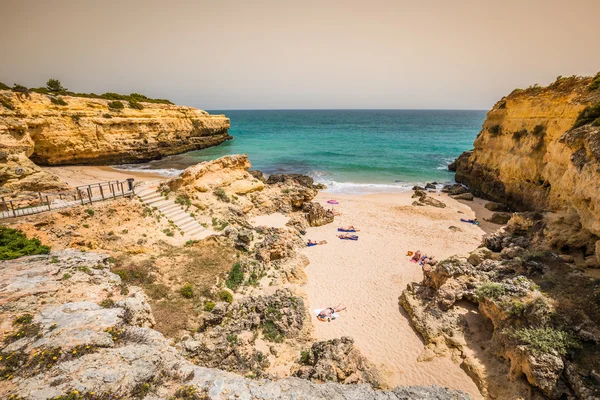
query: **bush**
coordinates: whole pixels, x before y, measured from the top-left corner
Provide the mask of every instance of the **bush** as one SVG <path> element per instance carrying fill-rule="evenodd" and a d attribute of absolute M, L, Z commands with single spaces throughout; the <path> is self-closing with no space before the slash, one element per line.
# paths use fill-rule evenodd
<path fill-rule="evenodd" d="M 104 308 L 115 308 L 116 305 L 113 299 L 107 298 L 106 298 L 99 303 L 100 306 Z"/>
<path fill-rule="evenodd" d="M 229 277 L 226 281 L 226 286 L 230 289 L 234 291 L 243 283 L 244 279 L 244 274 L 241 267 L 240 263 L 235 263 L 229 273 Z"/>
<path fill-rule="evenodd" d="M 266 321 L 262 326 L 262 330 L 263 336 L 265 340 L 278 343 L 281 343 L 285 340 L 283 335 L 272 321 Z"/>
<path fill-rule="evenodd" d="M 168 229 L 164 229 L 163 232 L 166 236 L 172 237 L 174 236 L 174 232 L 172 230 Z"/>
<path fill-rule="evenodd" d="M 6 260 L 13 259 L 28 255 L 48 254 L 50 251 L 50 247 L 41 244 L 40 240 L 35 238 L 28 239 L 24 233 L 18 230 L 5 227 L 0 227 L 0 260 Z"/>
<path fill-rule="evenodd" d="M 216 304 L 212 301 L 206 301 L 204 305 L 204 310 L 208 312 L 211 312 L 214 308 Z"/>
<path fill-rule="evenodd" d="M 0 90 L 10 90 L 10 87 L 7 85 L 1 82 L 0 83 Z"/>
<path fill-rule="evenodd" d="M 213 193 L 218 199 L 224 202 L 230 202 L 230 199 L 222 188 L 218 188 L 214 190 Z"/>
<path fill-rule="evenodd" d="M 94 216 L 95 215 L 95 211 L 92 209 L 86 209 L 85 212 L 87 214 L 90 216 Z"/>
<path fill-rule="evenodd" d="M 595 122 L 600 116 L 600 101 L 595 104 L 587 107 L 578 115 L 577 119 L 574 124 L 572 129 L 577 128 L 581 126 Z"/>
<path fill-rule="evenodd" d="M 63 106 L 67 106 L 67 102 L 63 99 L 60 97 L 50 97 L 50 99 L 51 103 L 56 105 Z"/>
<path fill-rule="evenodd" d="M 30 90 L 26 87 L 22 85 L 18 84 L 14 84 L 12 91 L 14 92 L 23 94 L 28 95 L 30 94 Z"/>
<path fill-rule="evenodd" d="M 220 290 L 217 295 L 220 300 L 228 303 L 232 303 L 233 301 L 233 296 L 229 291 L 225 290 Z"/>
<path fill-rule="evenodd" d="M 182 195 L 178 195 L 175 200 L 175 203 L 183 206 L 190 207 L 191 205 L 192 204 L 190 199 L 186 196 Z"/>
<path fill-rule="evenodd" d="M 589 87 L 589 90 L 592 91 L 596 90 L 600 88 L 600 71 L 594 78 L 592 82 Z M 1 86 L 1 82 L 0 84 Z"/>
<path fill-rule="evenodd" d="M 62 94 L 66 92 L 68 90 L 67 89 L 63 87 L 60 81 L 56 79 L 49 79 L 46 84 L 46 88 L 49 92 L 54 93 L 58 93 Z"/>
<path fill-rule="evenodd" d="M 11 100 L 9 99 L 1 98 L 0 96 L 0 104 L 6 108 L 12 111 L 14 111 L 15 107 Z"/>
<path fill-rule="evenodd" d="M 491 135 L 496 136 L 501 134 L 502 133 L 502 129 L 500 125 L 498 124 L 491 126 L 488 129 L 488 131 Z"/>
<path fill-rule="evenodd" d="M 544 327 L 540 328 L 521 328 L 513 330 L 510 335 L 514 339 L 530 347 L 534 354 L 540 354 L 551 353 L 555 351 L 559 354 L 564 356 L 569 351 L 567 350 L 582 347 L 574 336 L 567 332 L 550 327 Z"/>
<path fill-rule="evenodd" d="M 122 102 L 120 101 L 114 100 L 116 101 L 111 101 L 107 104 L 109 109 L 114 110 L 120 110 L 124 109 L 124 106 Z"/>
<path fill-rule="evenodd" d="M 310 351 L 308 350 L 302 350 L 300 356 L 300 363 L 304 365 L 308 365 L 310 361 Z"/>
<path fill-rule="evenodd" d="M 133 109 L 139 110 L 143 110 L 143 108 L 144 108 L 142 104 L 135 100 L 129 100 L 129 107 Z"/>
<path fill-rule="evenodd" d="M 106 113 L 102 115 L 104 116 L 103 117 L 108 119 L 112 118 L 112 115 L 107 113 Z"/>
<path fill-rule="evenodd" d="M 547 128 L 543 125 L 536 125 L 532 131 L 533 135 L 537 136 L 541 136 L 545 135 L 546 129 Z"/>
<path fill-rule="evenodd" d="M 505 289 L 503 285 L 498 283 L 488 282 L 483 284 L 476 289 L 476 294 L 480 300 L 485 299 L 496 299 L 500 297 L 505 294 Z"/>
<path fill-rule="evenodd" d="M 189 283 L 181 287 L 179 291 L 182 296 L 186 298 L 190 299 L 194 297 L 194 294 L 193 285 Z"/>

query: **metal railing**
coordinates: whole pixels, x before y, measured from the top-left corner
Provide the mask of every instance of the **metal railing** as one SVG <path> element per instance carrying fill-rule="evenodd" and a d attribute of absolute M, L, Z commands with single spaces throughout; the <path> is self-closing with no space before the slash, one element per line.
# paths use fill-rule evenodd
<path fill-rule="evenodd" d="M 109 199 L 113 199 L 135 195 L 134 179 L 130 178 L 123 181 L 110 181 L 78 186 L 73 190 L 54 193 L 42 192 L 30 194 L 0 197 L 1 203 L 0 219 L 5 218 L 11 218 L 28 215 L 79 205 L 88 204 Z"/>

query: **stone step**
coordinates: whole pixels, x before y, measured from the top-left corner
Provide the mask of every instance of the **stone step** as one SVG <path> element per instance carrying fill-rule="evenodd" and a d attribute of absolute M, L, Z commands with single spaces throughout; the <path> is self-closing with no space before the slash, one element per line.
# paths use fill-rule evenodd
<path fill-rule="evenodd" d="M 199 224 L 198 227 L 192 229 L 185 232 L 185 235 L 189 237 L 192 237 L 199 234 L 204 232 L 208 230 Z"/>
<path fill-rule="evenodd" d="M 189 221 L 183 221 L 175 224 L 181 229 L 185 231 L 188 230 L 198 224 L 194 219 L 190 219 Z"/>

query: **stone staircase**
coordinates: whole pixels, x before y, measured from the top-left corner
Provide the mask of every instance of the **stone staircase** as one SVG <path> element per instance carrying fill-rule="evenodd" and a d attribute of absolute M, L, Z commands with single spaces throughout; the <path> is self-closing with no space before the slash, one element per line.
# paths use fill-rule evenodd
<path fill-rule="evenodd" d="M 168 220 L 173 222 L 176 226 L 184 232 L 184 238 L 194 240 L 201 240 L 215 233 L 211 230 L 206 228 L 201 225 L 185 211 L 183 206 L 170 199 L 165 199 L 158 190 L 156 186 L 149 186 L 136 189 L 136 194 L 140 201 L 151 208 L 155 208 L 163 214 Z"/>

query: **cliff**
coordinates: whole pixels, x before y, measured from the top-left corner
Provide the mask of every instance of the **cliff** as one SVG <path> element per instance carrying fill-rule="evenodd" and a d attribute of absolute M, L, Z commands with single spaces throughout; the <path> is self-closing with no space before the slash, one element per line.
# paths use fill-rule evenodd
<path fill-rule="evenodd" d="M 476 195 L 506 203 L 518 210 L 572 211 L 577 214 L 584 228 L 596 236 L 600 235 L 600 127 L 591 120 L 579 127 L 572 129 L 584 110 L 590 111 L 600 100 L 600 89 L 597 84 L 598 78 L 563 77 L 545 88 L 535 86 L 525 90 L 516 90 L 496 103 L 489 112 L 481 130 L 474 143 L 474 150 L 462 154 L 455 164 L 457 182 L 467 184 Z"/>
<path fill-rule="evenodd" d="M 40 171 L 35 165 L 110 164 L 141 162 L 217 145 L 231 138 L 228 133 L 229 119 L 222 115 L 211 115 L 204 111 L 193 108 L 168 104 L 146 103 L 137 103 L 137 108 L 133 108 L 126 101 L 120 102 L 122 108 L 109 108 L 111 101 L 97 98 L 62 96 L 58 98 L 36 93 L 18 94 L 11 91 L 0 91 L 0 186 L 11 188 L 18 187 L 28 190 L 44 190 L 56 186 L 56 180 L 48 174 Z"/>

